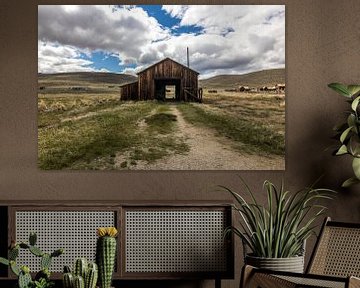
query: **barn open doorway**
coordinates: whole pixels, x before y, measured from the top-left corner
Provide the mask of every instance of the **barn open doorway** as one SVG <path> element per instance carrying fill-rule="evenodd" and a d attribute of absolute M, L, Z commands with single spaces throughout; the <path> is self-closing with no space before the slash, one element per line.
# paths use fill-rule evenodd
<path fill-rule="evenodd" d="M 155 79 L 155 97 L 157 100 L 166 101 L 179 101 L 180 99 L 181 80 L 179 79 Z"/>
<path fill-rule="evenodd" d="M 165 101 L 174 100 L 176 99 L 176 85 L 166 85 L 165 88 Z"/>

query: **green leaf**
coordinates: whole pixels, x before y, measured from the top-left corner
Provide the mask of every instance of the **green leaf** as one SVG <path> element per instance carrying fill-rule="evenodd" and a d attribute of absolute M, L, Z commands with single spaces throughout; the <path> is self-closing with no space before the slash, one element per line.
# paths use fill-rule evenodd
<path fill-rule="evenodd" d="M 351 177 L 353 178 L 350 178 L 343 182 L 342 187 L 347 188 L 353 185 L 358 184 L 360 183 L 360 180 L 355 177 Z"/>
<path fill-rule="evenodd" d="M 15 247 L 9 250 L 8 253 L 9 260 L 16 260 L 16 258 L 17 258 L 19 254 L 19 250 L 18 246 L 15 246 Z"/>
<path fill-rule="evenodd" d="M 19 275 L 21 271 L 19 267 L 17 266 L 15 261 L 10 261 L 10 267 L 13 273 L 18 276 Z"/>
<path fill-rule="evenodd" d="M 344 130 L 340 137 L 341 144 L 342 142 L 343 144 L 346 139 L 349 133 L 352 129 L 354 127 L 350 126 L 352 127 L 348 127 L 345 131 Z"/>
<path fill-rule="evenodd" d="M 0 263 L 5 265 L 9 265 L 9 260 L 2 257 L 0 257 Z"/>
<path fill-rule="evenodd" d="M 353 160 L 352 165 L 353 170 L 356 177 L 356 178 L 360 180 L 360 158 L 355 157 Z"/>
<path fill-rule="evenodd" d="M 350 96 L 357 96 L 357 95 L 360 91 L 360 85 L 348 85 L 347 88 L 348 91 Z"/>
<path fill-rule="evenodd" d="M 40 262 L 41 268 L 41 269 L 45 269 L 45 268 L 49 269 L 51 264 L 52 256 L 51 258 L 50 254 L 44 253 L 41 259 L 41 264 Z"/>
<path fill-rule="evenodd" d="M 44 252 L 41 251 L 40 248 L 39 248 L 35 246 L 31 246 L 30 245 L 29 250 L 33 255 L 40 257 L 44 255 Z"/>
<path fill-rule="evenodd" d="M 347 123 L 349 127 L 357 125 L 356 124 L 356 116 L 352 113 L 350 113 L 347 119 Z"/>
<path fill-rule="evenodd" d="M 336 154 L 337 155 L 343 155 L 348 153 L 348 149 L 347 149 L 346 145 L 342 145 L 338 150 Z"/>
<path fill-rule="evenodd" d="M 20 244 L 19 242 L 19 247 L 23 249 L 28 249 L 29 247 L 29 245 L 25 243 L 21 242 Z"/>
<path fill-rule="evenodd" d="M 347 86 L 340 83 L 332 83 L 327 86 L 343 96 L 347 97 L 351 97 L 351 95 L 349 91 L 348 92 L 348 88 Z"/>
<path fill-rule="evenodd" d="M 356 97 L 352 102 L 351 107 L 353 111 L 356 111 L 358 104 L 359 106 L 360 96 Z"/>
<path fill-rule="evenodd" d="M 29 236 L 29 243 L 31 246 L 35 246 L 37 241 L 37 234 L 35 232 L 31 232 Z"/>
<path fill-rule="evenodd" d="M 358 135 L 353 135 L 352 137 L 351 135 L 348 145 L 348 150 L 350 150 L 351 154 L 355 157 L 360 157 L 360 139 Z"/>

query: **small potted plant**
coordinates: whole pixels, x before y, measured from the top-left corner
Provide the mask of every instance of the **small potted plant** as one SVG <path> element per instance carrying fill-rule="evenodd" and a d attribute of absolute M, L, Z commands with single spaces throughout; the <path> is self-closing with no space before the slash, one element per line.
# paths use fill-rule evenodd
<path fill-rule="evenodd" d="M 233 207 L 240 215 L 239 227 L 230 227 L 226 229 L 226 233 L 231 232 L 240 237 L 244 246 L 248 249 L 244 249 L 245 264 L 251 265 L 255 267 L 281 271 L 298 272 L 302 273 L 304 266 L 304 248 L 305 242 L 314 231 L 316 226 L 314 223 L 316 219 L 324 213 L 326 207 L 318 204 L 318 200 L 325 199 L 331 199 L 331 195 L 334 191 L 326 189 L 305 188 L 295 193 L 291 193 L 285 190 L 282 184 L 279 190 L 269 181 L 265 181 L 264 185 L 267 195 L 267 202 L 265 206 L 260 204 L 256 199 L 250 188 L 244 183 L 246 192 L 252 201 L 246 201 L 244 197 L 230 189 L 226 187 L 220 186 L 233 196 L 236 202 Z M 246 253 L 249 249 L 251 253 Z"/>
<path fill-rule="evenodd" d="M 360 183 L 360 109 L 359 105 L 360 99 L 360 85 L 346 85 L 338 83 L 332 83 L 327 86 L 329 87 L 341 95 L 347 98 L 347 102 L 350 104 L 351 108 L 347 113 L 347 118 L 345 122 L 333 128 L 338 134 L 337 136 L 340 142 L 340 144 L 334 152 L 334 155 L 338 156 L 343 155 L 350 155 L 352 158 L 352 168 L 355 175 L 343 182 L 342 187 L 348 187 L 354 184 Z"/>

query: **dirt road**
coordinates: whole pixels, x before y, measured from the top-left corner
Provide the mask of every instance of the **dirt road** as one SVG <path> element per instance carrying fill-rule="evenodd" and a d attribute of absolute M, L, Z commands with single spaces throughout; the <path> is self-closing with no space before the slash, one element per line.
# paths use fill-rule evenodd
<path fill-rule="evenodd" d="M 150 164 L 143 162 L 138 162 L 136 166 L 130 168 L 133 170 L 281 170 L 285 169 L 285 162 L 283 157 L 277 156 L 273 156 L 269 157 L 256 155 L 242 154 L 238 151 L 232 150 L 233 142 L 226 138 L 217 136 L 212 130 L 202 127 L 195 126 L 185 121 L 180 111 L 179 111 L 175 105 L 171 107 L 171 113 L 177 116 L 177 122 L 178 128 L 175 136 L 185 139 L 191 150 L 186 154 L 182 155 L 174 155 Z"/>

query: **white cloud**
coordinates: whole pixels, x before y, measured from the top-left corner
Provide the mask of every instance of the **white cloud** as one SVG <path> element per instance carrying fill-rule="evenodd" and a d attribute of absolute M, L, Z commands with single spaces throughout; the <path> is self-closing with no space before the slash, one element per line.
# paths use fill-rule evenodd
<path fill-rule="evenodd" d="M 39 40 L 45 41 L 56 42 L 66 45 L 74 46 L 82 49 L 99 50 L 115 53 L 125 54 L 128 57 L 137 57 L 141 51 L 141 47 L 149 42 L 163 39 L 169 36 L 168 30 L 162 28 L 155 18 L 151 17 L 142 9 L 137 7 L 123 8 L 119 8 L 112 6 L 91 6 L 87 5 L 73 6 L 69 9 L 68 6 L 44 5 L 40 5 L 38 9 L 38 34 Z"/>
<path fill-rule="evenodd" d="M 241 73 L 272 68 L 285 67 L 285 7 L 274 5 L 252 5 L 216 6 L 210 5 L 206 6 L 196 5 L 183 7 L 176 6 L 166 6 L 164 10 L 173 15 L 181 14 L 180 26 L 197 26 L 203 28 L 203 35 L 182 35 L 173 37 L 167 41 L 168 46 L 172 47 L 172 51 L 163 51 L 166 55 L 171 56 L 184 63 L 184 59 L 186 46 L 190 47 L 191 66 L 202 73 L 202 78 L 220 74 Z"/>
<path fill-rule="evenodd" d="M 188 5 L 163 5 L 162 8 L 164 10 L 173 17 L 176 18 L 182 18 L 184 15 L 186 11 L 189 7 Z"/>
<path fill-rule="evenodd" d="M 80 58 L 80 52 L 75 48 L 70 46 L 58 45 L 51 43 L 45 43 L 39 40 L 38 45 L 38 72 L 43 73 L 53 73 L 74 72 L 91 71 L 96 70 L 89 66 L 94 63 L 88 60 Z"/>
<path fill-rule="evenodd" d="M 110 6 L 52 6 L 39 6 L 39 39 L 50 46 L 59 45 L 63 47 L 63 51 L 57 50 L 68 63 L 72 58 L 79 69 L 89 69 L 88 60 L 80 59 L 76 53 L 90 53 L 92 51 L 101 51 L 119 57 L 121 65 L 136 65 L 136 68 L 126 68 L 121 72 L 134 73 L 149 65 L 166 57 L 170 57 L 181 63 L 186 64 L 186 47 L 190 48 L 190 59 L 191 67 L 201 73 L 202 78 L 214 75 L 236 73 L 241 73 L 272 68 L 285 67 L 285 5 L 192 5 L 188 6 L 174 5 L 164 5 L 162 10 L 181 21 L 177 26 L 192 31 L 190 26 L 198 26 L 201 30 L 201 34 L 187 33 L 176 35 L 172 34 L 170 28 L 162 26 L 155 18 L 148 15 L 142 8 L 133 6 L 120 7 Z M 40 64 L 46 55 L 45 51 L 39 51 L 39 67 L 46 67 L 49 71 L 49 65 Z M 64 57 L 66 53 L 74 53 Z"/>

